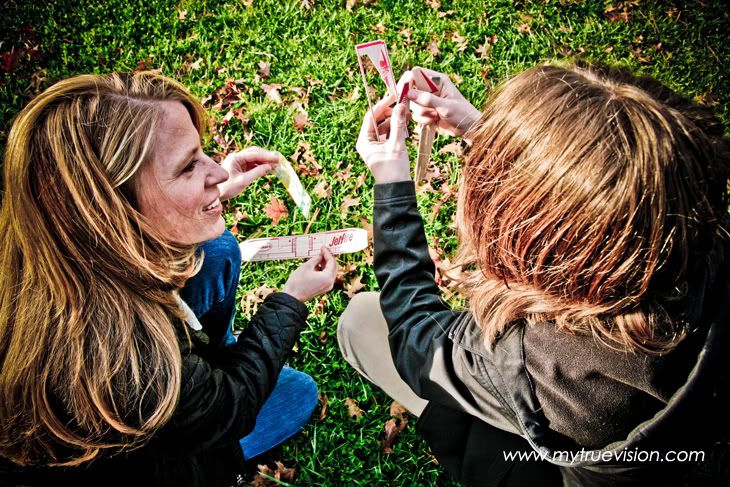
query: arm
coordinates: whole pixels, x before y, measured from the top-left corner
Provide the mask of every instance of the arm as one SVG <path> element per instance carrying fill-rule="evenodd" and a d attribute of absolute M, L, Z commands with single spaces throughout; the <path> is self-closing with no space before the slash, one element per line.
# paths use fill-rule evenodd
<path fill-rule="evenodd" d="M 175 449 L 188 450 L 212 448 L 243 437 L 253 429 L 257 414 L 275 386 L 279 374 L 300 332 L 306 324 L 307 308 L 302 302 L 285 293 L 274 293 L 266 298 L 249 325 L 239 337 L 237 343 L 219 350 L 214 364 L 198 354 L 183 355 L 183 365 L 180 397 L 171 421 L 166 424 L 158 435 L 159 440 L 168 443 Z"/>

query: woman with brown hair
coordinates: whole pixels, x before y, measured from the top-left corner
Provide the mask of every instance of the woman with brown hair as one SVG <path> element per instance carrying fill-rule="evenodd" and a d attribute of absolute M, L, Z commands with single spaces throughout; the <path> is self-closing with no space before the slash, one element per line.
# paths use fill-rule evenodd
<path fill-rule="evenodd" d="M 457 209 L 459 283 L 469 305 L 466 311 L 451 310 L 440 298 L 410 175 L 405 141 L 406 105 L 384 100 L 364 119 L 357 149 L 376 179 L 374 211 L 375 270 L 382 292 L 357 295 L 342 315 L 337 334 L 344 357 L 361 373 L 419 417 L 418 428 L 441 463 L 466 485 L 640 485 L 682 482 L 682 459 L 697 461 L 687 450 L 702 448 L 727 425 L 727 332 L 730 303 L 727 191 L 729 151 L 722 127 L 709 109 L 695 105 L 651 79 L 636 77 L 623 69 L 585 65 L 544 65 L 522 72 L 498 87 L 480 114 L 441 73 L 422 71 L 445 80 L 439 95 L 409 90 L 414 120 L 467 139 L 470 145 L 463 169 Z M 385 142 L 378 141 L 374 126 L 390 134 Z M 379 303 L 383 316 L 374 320 L 371 309 Z M 410 82 L 415 73 L 409 72 L 400 83 Z M 389 347 L 393 361 L 383 360 Z"/>
<path fill-rule="evenodd" d="M 18 116 L 9 134 L 4 163 L 4 194 L 0 220 L 0 435 L 0 477 L 4 483 L 28 485 L 232 485 L 244 459 L 256 456 L 300 430 L 317 402 L 316 386 L 310 377 L 283 365 L 307 318 L 303 302 L 332 288 L 337 266 L 329 251 L 305 263 L 290 276 L 282 292 L 270 295 L 237 340 L 230 333 L 241 261 L 236 239 L 223 227 L 221 200 L 237 196 L 252 180 L 269 172 L 277 161 L 274 153 L 253 147 L 230 155 L 219 166 L 203 152 L 200 143 L 206 117 L 202 107 L 181 84 L 154 73 L 79 76 L 59 82 L 34 99 Z"/>

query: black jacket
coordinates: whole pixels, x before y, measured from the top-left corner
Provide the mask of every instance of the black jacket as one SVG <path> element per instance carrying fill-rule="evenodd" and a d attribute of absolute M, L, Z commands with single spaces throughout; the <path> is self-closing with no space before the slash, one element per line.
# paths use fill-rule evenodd
<path fill-rule="evenodd" d="M 489 351 L 481 338 L 479 329 L 470 312 L 450 309 L 440 297 L 412 181 L 375 186 L 374 222 L 375 272 L 381 287 L 380 303 L 388 325 L 391 350 L 398 373 L 420 397 L 430 401 L 416 426 L 442 464 L 466 485 L 545 485 L 562 482 L 572 485 L 627 485 L 678 479 L 674 469 L 691 464 L 658 462 L 655 469 L 650 463 L 625 461 L 639 458 L 641 451 L 689 450 L 706 446 L 708 439 L 727 425 L 727 384 L 728 335 L 727 330 L 730 307 L 730 283 L 726 269 L 705 269 L 693 292 L 704 305 L 692 308 L 692 332 L 675 350 L 660 357 L 612 350 L 589 336 L 567 335 L 548 323 L 543 326 L 514 325 Z M 518 450 L 540 454 L 549 461 L 506 461 L 501 452 Z"/>
<path fill-rule="evenodd" d="M 201 332 L 192 332 L 192 348 L 181 345 L 183 357 L 182 386 L 178 405 L 171 419 L 145 446 L 133 451 L 97 459 L 81 467 L 20 469 L 0 458 L 0 485 L 4 485 L 145 486 L 227 486 L 236 484 L 236 473 L 241 472 L 243 457 L 238 441 L 254 429 L 257 413 L 275 386 L 278 376 L 291 349 L 306 321 L 307 309 L 301 302 L 284 293 L 274 293 L 267 298 L 235 344 L 224 348 L 214 348 L 207 346 L 207 337 Z"/>

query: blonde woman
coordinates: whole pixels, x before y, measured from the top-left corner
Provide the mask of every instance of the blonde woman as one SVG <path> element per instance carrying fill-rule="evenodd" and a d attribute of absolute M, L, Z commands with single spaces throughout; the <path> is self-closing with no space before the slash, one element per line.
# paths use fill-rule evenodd
<path fill-rule="evenodd" d="M 439 96 L 413 90 L 409 94 L 414 119 L 447 134 L 467 137 L 471 145 L 464 164 L 457 208 L 461 286 L 468 301 L 468 310 L 451 310 L 439 297 L 404 142 L 407 106 L 390 107 L 390 98 L 374 108 L 375 121 L 388 138 L 378 143 L 369 113 L 364 120 L 357 148 L 376 180 L 374 210 L 375 270 L 382 292 L 356 295 L 341 318 L 337 334 L 344 357 L 359 371 L 419 417 L 418 428 L 441 463 L 466 485 L 685 485 L 681 470 L 702 459 L 701 450 L 727 427 L 730 288 L 727 210 L 728 146 L 722 127 L 708 109 L 695 105 L 654 81 L 609 67 L 544 65 L 519 73 L 495 91 L 480 114 L 440 72 L 444 84 Z M 379 304 L 383 316 L 372 317 Z"/>
<path fill-rule="evenodd" d="M 179 83 L 149 72 L 130 75 L 80 76 L 59 82 L 34 99 L 18 116 L 9 134 L 4 163 L 4 193 L 0 218 L 0 478 L 13 485 L 232 485 L 244 459 L 256 456 L 297 432 L 307 420 L 317 401 L 316 385 L 309 376 L 283 366 L 308 314 L 303 302 L 332 288 L 337 265 L 327 250 L 292 273 L 281 292 L 270 295 L 237 341 L 230 333 L 241 255 L 221 216 L 221 201 L 236 196 L 252 181 L 270 171 L 276 159 L 272 153 L 255 147 L 231 155 L 219 166 L 203 152 L 200 143 L 205 118 L 202 106 Z"/>

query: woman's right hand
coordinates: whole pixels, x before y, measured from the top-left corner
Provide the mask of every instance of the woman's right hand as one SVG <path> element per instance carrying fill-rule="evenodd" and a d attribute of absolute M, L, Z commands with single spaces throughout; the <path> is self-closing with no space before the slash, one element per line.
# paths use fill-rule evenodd
<path fill-rule="evenodd" d="M 300 301 L 305 302 L 314 297 L 330 291 L 333 287 L 337 273 L 338 266 L 335 258 L 327 247 L 322 247 L 319 255 L 314 256 L 303 264 L 290 275 L 282 291 L 294 297 Z"/>
<path fill-rule="evenodd" d="M 440 78 L 441 83 L 439 93 L 430 93 L 411 88 L 406 96 L 412 101 L 411 106 L 412 118 L 418 123 L 425 125 L 436 125 L 438 131 L 452 136 L 462 137 L 476 122 L 481 117 L 481 112 L 472 105 L 459 91 L 446 74 L 420 67 L 416 67 L 404 73 L 399 84 L 410 81 L 416 76 L 426 75 L 432 78 L 436 76 Z"/>

